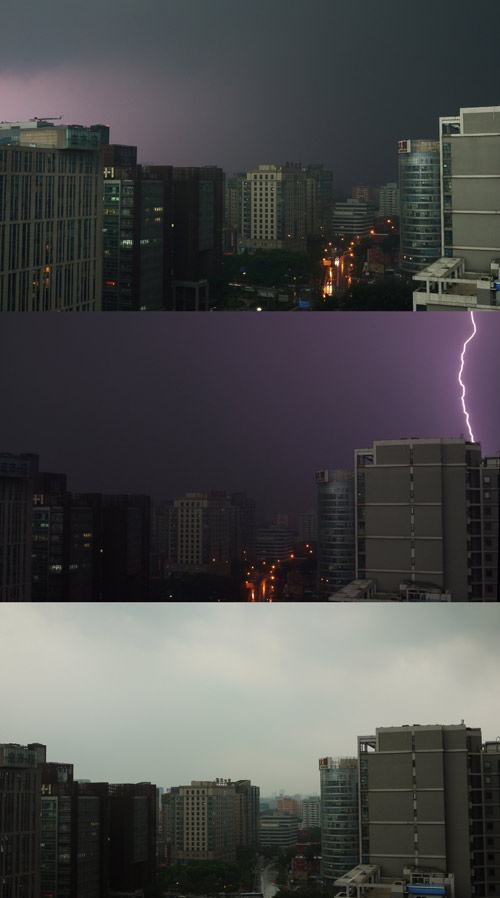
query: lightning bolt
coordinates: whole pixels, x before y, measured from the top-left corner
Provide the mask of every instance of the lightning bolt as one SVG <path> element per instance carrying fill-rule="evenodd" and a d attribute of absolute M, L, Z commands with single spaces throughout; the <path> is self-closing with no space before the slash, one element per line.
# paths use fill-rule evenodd
<path fill-rule="evenodd" d="M 475 336 L 477 329 L 473 313 L 471 310 L 470 314 L 473 327 L 473 332 L 464 343 L 461 356 L 461 365 L 458 377 L 459 384 L 462 388 L 462 392 L 461 399 L 463 411 L 466 421 L 467 427 L 469 431 L 471 441 L 474 442 L 473 434 L 470 426 L 469 415 L 466 408 L 465 401 L 465 385 L 462 380 L 462 375 L 464 367 L 464 363 L 466 348 L 468 344 L 473 338 Z"/>

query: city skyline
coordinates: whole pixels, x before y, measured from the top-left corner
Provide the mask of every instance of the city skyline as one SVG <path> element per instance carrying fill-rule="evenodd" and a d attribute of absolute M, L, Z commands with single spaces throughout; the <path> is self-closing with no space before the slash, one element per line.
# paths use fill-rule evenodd
<path fill-rule="evenodd" d="M 408 138 L 437 138 L 439 115 L 456 115 L 460 107 L 490 105 L 497 102 L 495 60 L 470 39 L 467 4 L 462 0 L 452 6 L 422 1 L 416 15 L 411 4 L 385 0 L 383 9 L 367 0 L 352 6 L 326 0 L 262 3 L 192 0 L 147 0 L 139 8 L 129 0 L 107 0 L 105 5 L 92 0 L 83 8 L 54 0 L 25 16 L 22 6 L 7 0 L 0 84 L 3 119 L 13 121 L 39 116 L 62 116 L 62 121 L 110 124 L 112 142 L 139 145 L 139 161 L 179 165 L 219 164 L 228 174 L 263 163 L 288 161 L 319 162 L 334 171 L 334 185 L 344 188 L 353 183 L 379 184 L 397 179 L 396 141 Z M 495 30 L 497 14 L 494 0 L 480 0 L 474 9 L 485 33 Z M 443 71 L 443 35 L 452 49 Z M 425 66 L 413 64 L 425 54 Z"/>
<path fill-rule="evenodd" d="M 243 491 L 255 498 L 259 517 L 283 510 L 295 515 L 315 505 L 315 471 L 330 468 L 353 470 L 355 449 L 370 447 L 374 440 L 408 437 L 456 437 L 467 433 L 458 378 L 462 348 L 472 329 L 469 314 L 421 316 L 388 313 L 296 316 L 219 314 L 200 317 L 181 312 L 174 316 L 101 316 L 98 327 L 86 317 L 40 315 L 33 317 L 6 316 L 0 339 L 4 375 L 0 392 L 4 414 L 2 451 L 38 453 L 41 470 L 68 474 L 68 489 L 74 492 L 136 493 L 149 495 L 156 501 L 179 497 L 187 491 Z M 466 401 L 475 439 L 481 442 L 483 455 L 495 455 L 500 445 L 494 388 L 499 373 L 498 346 L 500 319 L 477 313 L 477 334 L 467 347 L 463 377 L 467 387 Z M 16 369 L 15 391 L 8 376 L 21 356 L 28 360 L 24 369 Z"/>
<path fill-rule="evenodd" d="M 248 778 L 267 796 L 275 792 L 313 794 L 319 791 L 318 759 L 325 756 L 356 757 L 357 737 L 373 733 L 377 727 L 408 724 L 460 724 L 482 728 L 484 742 L 498 738 L 495 685 L 500 665 L 497 652 L 498 610 L 493 606 L 333 606 L 267 605 L 265 610 L 236 605 L 75 604 L 62 606 L 49 603 L 39 606 L 5 605 L 0 636 L 0 672 L 11 683 L 2 718 L 0 742 L 46 743 L 48 760 L 75 764 L 75 778 L 103 782 L 151 782 L 164 787 L 189 784 L 192 779 Z"/>

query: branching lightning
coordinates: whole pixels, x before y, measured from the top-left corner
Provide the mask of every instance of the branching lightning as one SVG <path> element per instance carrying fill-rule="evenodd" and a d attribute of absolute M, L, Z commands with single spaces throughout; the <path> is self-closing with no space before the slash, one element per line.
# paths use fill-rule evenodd
<path fill-rule="evenodd" d="M 473 338 L 475 335 L 477 330 L 473 312 L 471 310 L 470 314 L 473 327 L 473 332 L 464 343 L 461 356 L 461 367 L 458 376 L 458 380 L 462 389 L 461 399 L 463 411 L 466 421 L 467 427 L 469 431 L 471 441 L 474 442 L 474 439 L 469 420 L 469 414 L 467 411 L 465 403 L 465 385 L 462 380 L 462 375 L 464 367 L 464 363 L 466 348 L 468 344 Z"/>

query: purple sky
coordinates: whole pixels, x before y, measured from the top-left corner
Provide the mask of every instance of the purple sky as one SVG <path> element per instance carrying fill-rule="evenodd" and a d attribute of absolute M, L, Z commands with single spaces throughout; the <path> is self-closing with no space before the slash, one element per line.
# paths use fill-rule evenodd
<path fill-rule="evenodd" d="M 261 515 L 280 509 L 296 514 L 315 504 L 315 470 L 329 467 L 352 468 L 354 448 L 370 447 L 374 439 L 411 437 L 456 437 L 466 431 L 457 379 L 461 346 L 471 332 L 470 317 L 465 313 L 262 313 L 149 313 L 85 315 L 3 314 L 0 335 L 2 432 L 2 450 L 39 452 L 42 470 L 66 471 L 70 490 L 113 492 L 144 492 L 158 499 L 175 497 L 187 490 L 244 490 L 256 498 Z M 467 399 L 475 438 L 482 442 L 483 454 L 495 454 L 500 448 L 498 406 L 500 314 L 476 313 L 478 332 L 467 351 L 464 377 L 469 389 Z"/>
<path fill-rule="evenodd" d="M 496 53 L 485 52 L 482 41 L 470 40 L 470 4 L 465 0 L 421 0 L 417 5 L 404 0 L 340 2 L 331 0 L 171 0 L 89 0 L 85 3 L 51 0 L 41 4 L 4 0 L 2 7 L 2 50 L 0 62 L 0 120 L 63 115 L 63 121 L 111 124 L 111 141 L 139 145 L 139 161 L 179 165 L 218 164 L 230 174 L 266 162 L 320 162 L 334 171 L 336 186 L 347 187 L 352 183 L 380 183 L 397 178 L 397 139 L 437 136 L 438 116 L 459 114 L 459 107 L 498 104 Z M 498 0 L 475 0 L 474 17 L 484 35 L 497 33 Z"/>

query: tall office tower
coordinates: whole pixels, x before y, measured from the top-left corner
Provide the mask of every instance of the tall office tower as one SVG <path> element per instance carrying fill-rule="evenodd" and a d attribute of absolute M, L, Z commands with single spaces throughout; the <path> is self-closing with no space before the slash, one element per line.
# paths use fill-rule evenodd
<path fill-rule="evenodd" d="M 398 184 L 395 182 L 390 182 L 380 187 L 379 192 L 378 215 L 392 218 L 400 216 L 400 200 Z"/>
<path fill-rule="evenodd" d="M 320 817 L 322 852 L 321 875 L 330 884 L 357 863 L 359 859 L 358 808 L 358 777 L 357 760 L 353 758 L 335 758 L 327 757 L 319 760 L 320 782 Z"/>
<path fill-rule="evenodd" d="M 411 866 L 454 874 L 457 895 L 483 896 L 487 894 L 480 883 L 484 864 L 483 854 L 481 768 L 481 731 L 462 725 L 407 726 L 377 728 L 375 736 L 358 736 L 359 775 L 360 779 L 359 803 L 361 853 L 362 864 L 379 864 L 382 876 L 400 876 L 404 867 Z"/>
<path fill-rule="evenodd" d="M 173 268 L 172 309 L 182 311 L 207 309 L 209 297 L 209 279 L 221 273 L 222 263 L 222 228 L 224 199 L 223 194 L 223 171 L 213 165 L 200 168 L 173 168 Z"/>
<path fill-rule="evenodd" d="M 323 470 L 316 473 L 318 507 L 317 517 L 318 527 L 317 547 L 318 563 L 318 588 L 322 597 L 329 597 L 354 579 L 355 559 L 354 485 L 354 475 L 353 471 Z"/>
<path fill-rule="evenodd" d="M 303 826 L 306 828 L 320 827 L 320 796 L 317 797 L 310 798 L 302 800 L 302 810 Z"/>
<path fill-rule="evenodd" d="M 149 593 L 150 502 L 150 497 L 138 495 L 106 495 L 95 498 L 101 509 L 102 540 L 99 551 L 102 561 L 101 573 L 102 581 L 102 599 L 128 601 L 146 599 Z"/>
<path fill-rule="evenodd" d="M 32 589 L 32 601 L 83 601 L 96 600 L 100 594 L 99 571 L 100 567 L 99 550 L 96 537 L 99 530 L 94 509 L 87 504 L 84 497 L 74 497 L 66 491 L 66 475 L 38 472 L 34 477 L 33 500 Z"/>
<path fill-rule="evenodd" d="M 155 849 L 156 841 L 156 786 L 148 783 L 136 784 L 109 784 L 109 882 L 110 892 L 133 892 L 149 887 L 154 883 L 156 871 Z"/>
<path fill-rule="evenodd" d="M 37 759 L 37 746 L 27 747 L 11 744 L 1 744 L 0 749 L 0 891 L 2 898 L 40 898 L 40 774 L 36 767 Z"/>
<path fill-rule="evenodd" d="M 231 510 L 229 499 L 224 493 L 211 492 L 211 494 L 195 493 L 186 493 L 184 497 L 174 500 L 173 504 L 176 521 L 175 525 L 177 537 L 171 560 L 171 564 L 175 570 L 191 573 L 202 572 L 220 573 L 229 571 Z"/>
<path fill-rule="evenodd" d="M 13 145 L 0 145 L 0 311 L 98 311 L 101 306 L 101 253 L 102 175 L 98 151 L 102 138 L 101 127 L 63 126 L 27 128 L 19 126 Z"/>
<path fill-rule="evenodd" d="M 335 235 L 341 235 L 351 237 L 363 237 L 368 236 L 374 225 L 375 211 L 375 204 L 358 199 L 349 198 L 344 202 L 339 201 L 335 203 L 333 215 L 333 230 Z"/>
<path fill-rule="evenodd" d="M 190 786 L 172 787 L 163 797 L 163 832 L 170 844 L 172 862 L 219 860 L 231 863 L 235 861 L 236 851 L 235 786 L 228 781 L 192 781 Z"/>
<path fill-rule="evenodd" d="M 483 576 L 482 542 L 485 535 L 481 504 L 481 445 L 462 439 L 411 439 L 375 441 L 372 449 L 360 449 L 355 452 L 356 497 L 356 574 L 358 578 L 376 581 L 377 595 L 398 594 L 402 583 L 417 588 L 434 587 L 449 594 L 452 601 L 471 601 L 489 598 Z"/>
<path fill-rule="evenodd" d="M 40 764 L 41 785 L 41 898 L 71 898 L 77 894 L 89 898 L 100 898 L 107 893 L 108 879 L 108 784 L 78 783 L 73 776 L 73 764 L 50 763 Z"/>
<path fill-rule="evenodd" d="M 260 822 L 260 787 L 252 786 L 250 780 L 239 780 L 234 782 L 235 790 L 235 809 L 236 847 L 257 848 L 259 844 Z"/>
<path fill-rule="evenodd" d="M 406 276 L 411 277 L 440 257 L 441 253 L 440 173 L 440 148 L 439 141 L 425 140 L 400 140 L 398 145 L 400 205 L 400 266 Z"/>
<path fill-rule="evenodd" d="M 166 241 L 171 241 L 171 193 L 153 167 L 137 165 L 128 166 L 106 164 L 104 168 L 102 311 L 151 311 L 164 309 L 167 304 L 170 288 L 169 269 L 171 265 L 171 253 Z M 114 148 L 109 146 L 106 150 L 106 156 Z"/>
<path fill-rule="evenodd" d="M 27 454 L 17 454 L 2 452 L 0 456 L 0 601 L 30 601 L 31 597 L 32 506 L 33 492 L 33 477 L 38 468 L 38 456 Z"/>

